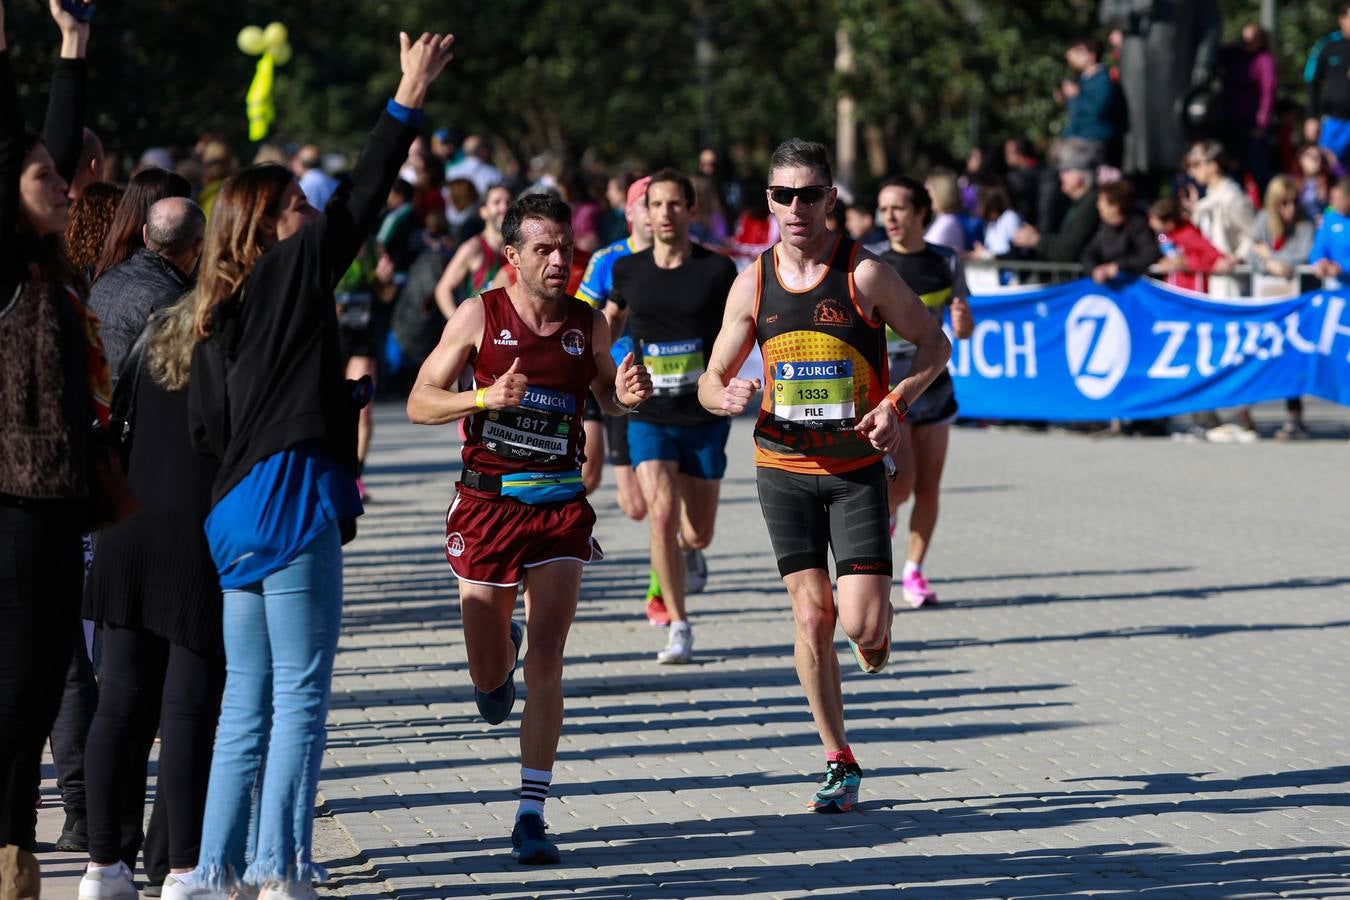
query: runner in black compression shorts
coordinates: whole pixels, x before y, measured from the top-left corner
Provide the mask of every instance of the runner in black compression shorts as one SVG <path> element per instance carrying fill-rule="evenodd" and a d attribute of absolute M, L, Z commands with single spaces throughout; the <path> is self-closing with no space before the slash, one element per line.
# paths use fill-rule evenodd
<path fill-rule="evenodd" d="M 760 500 L 796 620 L 795 663 L 826 753 L 826 773 L 807 806 L 821 812 L 846 812 L 857 800 L 862 774 L 845 735 L 839 664 L 834 645 L 835 624 L 842 624 L 860 668 L 871 674 L 883 670 L 890 654 L 890 558 L 881 457 L 896 447 L 905 410 L 941 372 L 951 348 L 938 325 L 894 271 L 848 239 L 826 231 L 826 214 L 837 200 L 824 145 L 792 139 L 773 153 L 768 195 L 783 238 L 738 277 L 728 299 L 725 320 L 700 385 L 699 400 L 710 412 L 738 416 L 763 384 L 765 388 L 755 434 Z M 883 324 L 911 340 L 917 348 L 910 373 L 888 395 Z M 764 381 L 736 378 L 754 340 L 759 342 L 765 365 Z M 825 564 L 828 545 L 835 552 L 838 602 Z"/>

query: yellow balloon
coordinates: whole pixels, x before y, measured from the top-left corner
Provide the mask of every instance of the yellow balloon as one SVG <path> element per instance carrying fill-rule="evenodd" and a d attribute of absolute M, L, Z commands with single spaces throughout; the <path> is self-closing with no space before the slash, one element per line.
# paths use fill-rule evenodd
<path fill-rule="evenodd" d="M 237 37 L 237 46 L 244 53 L 250 55 L 258 55 L 264 51 L 264 42 L 265 38 L 263 29 L 252 25 L 242 28 Z"/>
<path fill-rule="evenodd" d="M 284 43 L 279 46 L 274 47 L 269 51 L 273 57 L 275 64 L 279 66 L 284 66 L 292 59 L 293 53 L 290 43 Z"/>
<path fill-rule="evenodd" d="M 282 45 L 286 44 L 289 38 L 289 33 L 287 27 L 283 24 L 279 22 L 274 22 L 269 24 L 263 32 L 264 45 L 266 49 L 274 51 Z"/>

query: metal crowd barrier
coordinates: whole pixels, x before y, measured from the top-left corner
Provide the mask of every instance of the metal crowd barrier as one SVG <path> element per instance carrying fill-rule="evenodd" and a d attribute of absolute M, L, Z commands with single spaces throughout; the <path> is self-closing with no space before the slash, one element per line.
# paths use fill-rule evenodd
<path fill-rule="evenodd" d="M 1026 260 L 1005 259 L 983 260 L 967 259 L 965 263 L 966 278 L 971 293 L 975 295 L 992 294 L 1040 285 L 1056 284 L 1076 280 L 1087 276 L 1081 264 Z M 1257 273 L 1248 265 L 1243 263 L 1224 275 L 1238 281 L 1241 296 L 1273 299 L 1295 296 L 1304 292 L 1340 286 L 1331 280 L 1324 282 L 1309 265 L 1296 267 L 1292 278 L 1284 279 Z M 1165 273 L 1153 273 L 1148 276 L 1159 283 L 1166 283 Z"/>

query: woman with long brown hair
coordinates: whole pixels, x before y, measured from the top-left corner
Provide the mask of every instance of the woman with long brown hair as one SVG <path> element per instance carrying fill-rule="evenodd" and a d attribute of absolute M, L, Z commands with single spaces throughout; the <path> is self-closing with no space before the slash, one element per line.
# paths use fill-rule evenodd
<path fill-rule="evenodd" d="M 6 363 L 0 383 L 0 630 L 0 900 L 24 900 L 40 896 L 39 870 L 33 854 L 40 755 L 57 709 L 78 623 L 82 572 L 81 534 L 93 524 L 96 481 L 91 421 L 106 418 L 107 373 L 98 343 L 96 323 L 84 310 L 85 277 L 66 254 L 62 236 L 69 223 L 67 187 L 77 165 L 83 127 L 84 59 L 89 29 L 51 0 L 51 13 L 61 31 L 61 53 L 54 77 L 44 139 L 25 131 L 4 30 L 4 4 L 0 1 L 0 352 Z"/>
<path fill-rule="evenodd" d="M 119 186 L 110 182 L 96 182 L 87 186 L 80 196 L 70 206 L 70 224 L 66 232 L 67 245 L 70 258 L 88 277 L 92 276 L 99 255 L 112 226 L 116 211 L 125 191 Z"/>
<path fill-rule="evenodd" d="M 157 202 L 168 197 L 191 197 L 191 185 L 180 175 L 160 168 L 148 168 L 133 176 L 123 197 L 117 208 L 113 221 L 94 267 L 93 281 L 99 279 L 104 273 L 128 260 L 144 245 L 143 230 L 150 208 Z"/>
<path fill-rule="evenodd" d="M 212 764 L 199 860 L 195 872 L 164 887 L 164 900 L 225 898 L 231 888 L 261 889 L 260 900 L 316 897 L 310 882 L 322 874 L 311 858 L 312 819 L 341 610 L 341 540 L 352 536 L 361 505 L 355 482 L 356 420 L 364 391 L 343 378 L 333 291 L 371 231 L 421 122 L 425 93 L 450 59 L 451 37 L 424 35 L 415 42 L 400 34 L 402 79 L 351 174 L 335 191 L 322 214 L 310 207 L 292 172 L 279 165 L 254 165 L 227 180 L 214 202 L 196 289 L 197 344 L 192 359 L 188 418 L 196 447 L 220 461 L 204 530 L 223 588 L 223 631 L 227 676 Z"/>

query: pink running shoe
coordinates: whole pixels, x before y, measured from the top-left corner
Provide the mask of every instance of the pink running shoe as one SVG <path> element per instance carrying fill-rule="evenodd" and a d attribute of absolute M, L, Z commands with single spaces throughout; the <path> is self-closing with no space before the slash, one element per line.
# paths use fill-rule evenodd
<path fill-rule="evenodd" d="M 913 572 L 902 580 L 902 589 L 905 599 L 911 607 L 916 609 L 921 607 L 938 605 L 938 599 L 936 594 L 931 588 L 921 572 Z"/>
<path fill-rule="evenodd" d="M 655 627 L 665 627 L 670 625 L 670 616 L 662 596 L 656 595 L 648 597 L 646 605 L 646 613 L 649 623 Z"/>

